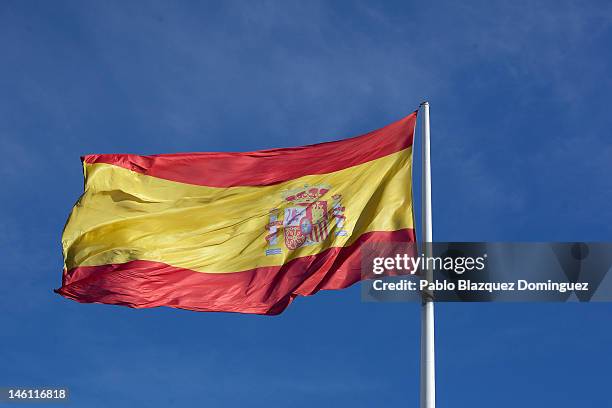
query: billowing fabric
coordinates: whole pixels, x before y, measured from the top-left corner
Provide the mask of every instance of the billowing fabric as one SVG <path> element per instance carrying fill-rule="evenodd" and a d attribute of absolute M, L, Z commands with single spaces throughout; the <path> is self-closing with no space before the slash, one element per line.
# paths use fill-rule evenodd
<path fill-rule="evenodd" d="M 85 180 L 85 190 L 70 214 L 62 238 L 64 269 L 62 287 L 55 292 L 79 302 L 116 304 L 139 308 L 165 306 L 202 311 L 221 311 L 266 314 L 279 314 L 298 295 L 311 295 L 319 290 L 344 288 L 360 280 L 360 248 L 368 242 L 414 242 L 411 177 L 412 169 L 412 146 L 416 116 L 415 112 L 397 122 L 359 137 L 315 145 L 241 153 L 195 153 L 143 156 L 128 154 L 87 155 L 82 158 Z"/>

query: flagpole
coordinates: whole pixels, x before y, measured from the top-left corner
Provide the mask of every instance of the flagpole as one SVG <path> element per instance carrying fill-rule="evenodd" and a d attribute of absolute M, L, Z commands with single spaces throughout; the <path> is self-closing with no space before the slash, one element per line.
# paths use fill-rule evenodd
<path fill-rule="evenodd" d="M 421 309 L 421 345 L 420 368 L 420 408 L 435 408 L 435 351 L 434 328 L 434 304 L 429 293 L 424 293 Z M 423 102 L 420 106 L 420 110 L 422 138 L 421 150 L 422 158 L 422 182 L 421 186 L 422 192 L 421 196 L 422 202 L 422 242 L 425 257 L 431 255 L 432 229 L 431 188 L 430 141 L 429 102 Z M 433 271 L 425 269 L 425 278 L 432 281 Z"/>

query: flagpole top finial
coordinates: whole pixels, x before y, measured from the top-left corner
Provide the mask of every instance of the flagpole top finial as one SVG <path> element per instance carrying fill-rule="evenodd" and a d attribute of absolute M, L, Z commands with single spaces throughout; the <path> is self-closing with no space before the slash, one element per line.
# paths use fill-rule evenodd
<path fill-rule="evenodd" d="M 429 102 L 428 101 L 425 101 L 421 102 L 419 106 L 429 105 Z"/>

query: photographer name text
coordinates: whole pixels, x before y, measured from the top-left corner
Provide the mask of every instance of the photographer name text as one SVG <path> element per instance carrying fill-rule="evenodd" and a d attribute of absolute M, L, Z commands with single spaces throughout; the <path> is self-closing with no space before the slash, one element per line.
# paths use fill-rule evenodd
<path fill-rule="evenodd" d="M 466 279 L 458 280 L 454 282 L 442 280 L 429 281 L 425 279 L 416 280 L 404 278 L 398 281 L 394 281 L 390 282 L 379 279 L 372 281 L 372 288 L 377 291 L 463 291 L 486 292 L 490 293 L 504 291 L 533 291 L 556 292 L 564 293 L 571 291 L 589 291 L 589 282 L 555 282 L 550 280 L 543 282 L 532 282 L 525 280 L 519 280 L 512 282 L 477 282 Z"/>

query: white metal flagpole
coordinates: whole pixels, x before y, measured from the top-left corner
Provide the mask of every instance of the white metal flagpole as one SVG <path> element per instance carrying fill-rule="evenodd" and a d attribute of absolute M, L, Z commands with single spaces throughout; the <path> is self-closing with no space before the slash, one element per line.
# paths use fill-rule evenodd
<path fill-rule="evenodd" d="M 434 303 L 428 293 L 424 294 L 421 309 L 421 341 L 420 372 L 420 408 L 435 408 L 435 351 L 434 328 Z M 431 186 L 430 143 L 430 133 L 429 102 L 423 102 L 420 106 L 420 114 L 422 121 L 422 142 L 421 146 L 422 160 L 422 183 L 421 188 L 422 210 L 422 242 L 425 257 L 431 255 L 432 229 Z M 433 273 L 430 269 L 424 269 L 426 279 L 431 281 Z"/>

